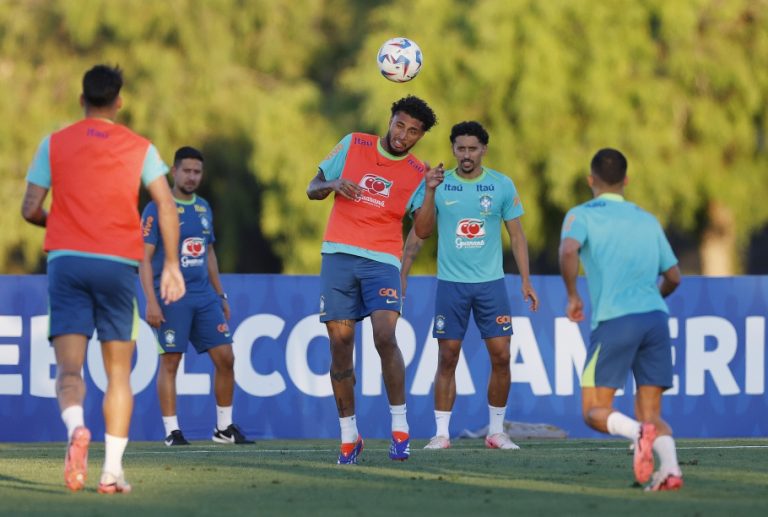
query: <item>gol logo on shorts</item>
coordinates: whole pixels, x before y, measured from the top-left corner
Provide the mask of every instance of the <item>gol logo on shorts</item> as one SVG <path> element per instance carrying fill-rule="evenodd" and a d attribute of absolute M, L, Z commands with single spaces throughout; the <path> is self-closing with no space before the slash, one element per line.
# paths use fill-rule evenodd
<path fill-rule="evenodd" d="M 398 299 L 398 297 L 397 290 L 393 288 L 382 288 L 378 291 L 380 296 L 394 299 Z"/>
<path fill-rule="evenodd" d="M 496 317 L 496 323 L 502 325 L 511 323 L 511 317 L 508 315 L 501 315 Z"/>

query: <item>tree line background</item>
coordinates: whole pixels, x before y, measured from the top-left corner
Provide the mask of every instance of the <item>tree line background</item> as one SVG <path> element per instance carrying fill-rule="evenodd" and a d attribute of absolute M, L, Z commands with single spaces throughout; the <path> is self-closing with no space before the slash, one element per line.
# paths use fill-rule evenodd
<path fill-rule="evenodd" d="M 189 144 L 204 150 L 206 178 L 200 192 L 214 208 L 218 261 L 223 272 L 307 274 L 319 273 L 319 248 L 331 202 L 308 202 L 304 191 L 318 164 L 343 135 L 354 130 L 384 134 L 392 102 L 409 93 L 421 96 L 435 109 L 440 123 L 420 141 L 415 152 L 422 160 L 454 166 L 448 136 L 453 123 L 473 119 L 483 123 L 492 135 L 485 164 L 508 174 L 515 181 L 525 208 L 524 222 L 535 274 L 556 273 L 560 223 L 568 208 L 591 197 L 585 182 L 590 158 L 599 147 L 622 149 L 629 161 L 628 197 L 658 216 L 668 231 L 685 273 L 715 275 L 768 272 L 768 148 L 768 0 L 235 0 L 6 0 L 0 3 L 0 229 L 0 271 L 7 273 L 44 272 L 43 231 L 24 223 L 19 213 L 27 169 L 41 137 L 82 117 L 78 102 L 82 73 L 96 63 L 119 64 L 125 73 L 124 106 L 118 120 L 151 139 L 169 165 L 176 147 Z M 408 36 L 424 50 L 423 72 L 411 83 L 393 84 L 380 77 L 374 60 L 380 43 L 393 36 Z M 433 238 L 414 265 L 414 273 L 435 273 Z M 504 260 L 508 272 L 515 272 L 512 254 Z"/>

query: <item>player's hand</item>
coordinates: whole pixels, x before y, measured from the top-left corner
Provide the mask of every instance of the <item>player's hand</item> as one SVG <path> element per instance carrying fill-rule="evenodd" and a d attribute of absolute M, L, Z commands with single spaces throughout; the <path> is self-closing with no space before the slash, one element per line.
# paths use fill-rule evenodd
<path fill-rule="evenodd" d="M 229 303 L 227 299 L 222 299 L 221 301 L 222 303 L 222 307 L 225 319 L 228 321 L 230 319 L 231 315 L 231 309 Z"/>
<path fill-rule="evenodd" d="M 538 308 L 539 304 L 539 300 L 537 294 L 531 285 L 529 281 L 525 281 L 522 286 L 522 292 L 524 301 L 528 302 L 529 308 L 531 311 L 536 312 Z"/>
<path fill-rule="evenodd" d="M 359 198 L 362 194 L 362 189 L 359 185 L 344 178 L 340 178 L 332 182 L 333 191 L 346 198 L 352 200 Z"/>
<path fill-rule="evenodd" d="M 434 189 L 441 184 L 444 180 L 444 167 L 442 162 L 435 167 L 434 168 L 430 168 L 429 164 L 425 162 L 425 166 L 426 166 L 428 170 L 425 174 L 425 183 L 427 188 Z"/>
<path fill-rule="evenodd" d="M 569 319 L 574 322 L 580 322 L 584 320 L 583 306 L 583 302 L 577 294 L 576 296 L 569 296 L 566 308 L 566 314 Z"/>
<path fill-rule="evenodd" d="M 160 306 L 155 299 L 147 302 L 146 307 L 146 312 L 145 319 L 150 326 L 154 328 L 159 328 L 165 320 Z"/>
<path fill-rule="evenodd" d="M 182 297 L 186 293 L 186 288 L 183 276 L 179 268 L 178 264 L 172 266 L 164 265 L 161 275 L 160 284 L 160 294 L 161 298 L 166 305 L 176 301 Z"/>

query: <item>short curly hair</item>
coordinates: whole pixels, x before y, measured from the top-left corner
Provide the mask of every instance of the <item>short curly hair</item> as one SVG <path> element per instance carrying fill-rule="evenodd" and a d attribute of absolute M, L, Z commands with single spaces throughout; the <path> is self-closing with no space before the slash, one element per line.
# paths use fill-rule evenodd
<path fill-rule="evenodd" d="M 489 139 L 489 134 L 481 124 L 475 121 L 464 121 L 453 126 L 450 137 L 451 144 L 455 143 L 457 137 L 462 136 L 475 136 L 481 144 L 488 145 Z"/>
<path fill-rule="evenodd" d="M 434 112 L 424 100 L 412 95 L 408 95 L 392 104 L 391 111 L 392 116 L 399 112 L 403 112 L 416 119 L 422 122 L 424 127 L 424 132 L 428 131 L 437 124 L 437 118 Z"/>

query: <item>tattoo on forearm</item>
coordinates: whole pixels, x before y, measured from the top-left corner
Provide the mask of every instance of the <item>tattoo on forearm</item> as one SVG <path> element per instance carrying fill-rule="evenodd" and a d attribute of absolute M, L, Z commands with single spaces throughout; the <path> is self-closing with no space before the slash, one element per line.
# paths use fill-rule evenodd
<path fill-rule="evenodd" d="M 339 372 L 331 371 L 331 379 L 337 382 L 341 382 L 348 378 L 354 377 L 354 369 L 349 369 Z"/>

